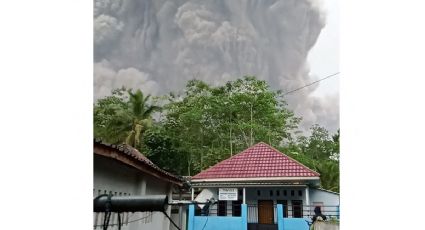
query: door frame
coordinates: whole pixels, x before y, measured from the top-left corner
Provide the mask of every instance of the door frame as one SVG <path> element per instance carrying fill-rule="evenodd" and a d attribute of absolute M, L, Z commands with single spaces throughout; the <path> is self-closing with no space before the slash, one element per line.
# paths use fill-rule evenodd
<path fill-rule="evenodd" d="M 274 201 L 272 200 L 258 200 L 258 223 L 261 224 L 274 224 Z M 264 219 L 266 219 L 266 221 L 263 222 Z M 268 205 L 263 205 L 263 204 L 267 204 Z M 268 218 L 269 220 L 268 222 L 267 220 Z M 261 216 L 262 218 L 259 217 Z"/>

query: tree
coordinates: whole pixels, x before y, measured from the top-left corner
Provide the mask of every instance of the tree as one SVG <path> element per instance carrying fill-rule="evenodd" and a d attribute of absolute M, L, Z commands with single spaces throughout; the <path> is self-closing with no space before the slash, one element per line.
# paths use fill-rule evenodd
<path fill-rule="evenodd" d="M 128 91 L 129 97 L 129 106 L 130 110 L 128 110 L 129 113 L 122 116 L 123 120 L 130 118 L 131 120 L 131 130 L 129 131 L 125 141 L 125 143 L 134 147 L 141 147 L 141 143 L 142 133 L 148 128 L 152 126 L 152 117 L 153 112 L 160 110 L 160 107 L 148 104 L 148 101 L 151 95 L 144 96 L 141 90 L 137 90 L 134 94 L 131 90 Z"/>
<path fill-rule="evenodd" d="M 94 136 L 98 138 L 102 138 L 104 141 L 115 144 L 119 143 L 123 143 L 127 135 L 127 131 L 131 128 L 131 126 L 127 127 L 125 125 L 125 121 L 121 120 L 122 114 L 128 111 L 128 105 L 127 100 L 128 100 L 126 88 L 121 88 L 112 90 L 112 95 L 97 100 L 94 106 L 94 112 L 93 116 L 94 122 Z"/>
<path fill-rule="evenodd" d="M 304 136 L 300 136 L 294 141 L 290 141 L 286 146 L 281 149 L 290 156 L 308 167 L 320 173 L 321 186 L 322 188 L 334 191 L 339 192 L 339 130 L 332 136 L 330 136 L 328 131 L 324 128 L 317 125 L 311 126 L 311 135 L 308 137 Z"/>
<path fill-rule="evenodd" d="M 152 113 L 159 110 L 161 108 L 149 104 L 148 101 L 151 95 L 144 96 L 142 92 L 138 89 L 134 94 L 131 90 L 127 90 L 124 88 L 112 90 L 112 95 L 97 101 L 94 107 L 94 131 L 95 137 L 99 137 L 110 143 L 125 143 L 140 149 L 141 145 L 142 133 L 152 125 Z"/>
<path fill-rule="evenodd" d="M 339 140 L 340 134 L 340 130 L 338 129 L 337 133 L 332 136 L 333 145 L 333 149 L 332 154 L 330 157 L 332 160 L 339 161 L 339 157 L 340 153 L 339 155 L 340 149 Z"/>
<path fill-rule="evenodd" d="M 301 152 L 309 156 L 313 159 L 318 160 L 327 160 L 331 158 L 331 156 L 335 156 L 335 152 L 334 142 L 330 136 L 328 131 L 324 128 L 316 124 L 310 128 L 311 130 L 311 135 L 307 138 L 300 137 L 298 141 L 300 145 Z"/>
<path fill-rule="evenodd" d="M 174 146 L 172 139 L 168 135 L 166 131 L 160 124 L 154 126 L 148 130 L 146 132 L 144 135 L 145 153 L 147 157 L 159 167 L 173 173 L 178 174 L 182 174 L 187 167 L 186 162 L 187 152 L 181 151 L 178 147 Z"/>
<path fill-rule="evenodd" d="M 339 192 L 339 163 L 331 160 L 326 160 L 328 161 L 321 161 L 316 164 L 316 171 L 321 174 L 320 175 L 321 187 L 332 191 Z"/>
<path fill-rule="evenodd" d="M 173 140 L 184 151 L 188 152 L 186 173 L 191 175 L 230 156 L 235 152 L 241 151 L 258 142 L 263 141 L 273 145 L 279 145 L 281 141 L 289 137 L 292 130 L 296 128 L 299 121 L 287 107 L 281 92 L 270 90 L 266 82 L 258 80 L 254 77 L 246 77 L 233 81 L 229 81 L 223 86 L 211 86 L 200 80 L 189 80 L 183 95 L 169 94 L 168 101 L 164 107 L 165 117 L 162 121 L 167 132 Z"/>

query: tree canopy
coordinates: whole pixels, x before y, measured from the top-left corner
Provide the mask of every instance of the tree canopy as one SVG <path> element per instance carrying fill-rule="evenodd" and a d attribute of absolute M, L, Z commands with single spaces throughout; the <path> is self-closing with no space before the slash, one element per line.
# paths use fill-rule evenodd
<path fill-rule="evenodd" d="M 126 91 L 125 87 L 113 91 L 111 96 L 98 100 L 94 107 L 94 132 L 95 136 L 99 137 L 111 143 L 124 143 L 137 148 L 141 148 L 142 133 L 152 126 L 152 117 L 153 112 L 160 110 L 160 107 L 148 104 L 148 101 L 151 95 L 144 96 L 139 88 L 134 94 L 131 89 Z"/>

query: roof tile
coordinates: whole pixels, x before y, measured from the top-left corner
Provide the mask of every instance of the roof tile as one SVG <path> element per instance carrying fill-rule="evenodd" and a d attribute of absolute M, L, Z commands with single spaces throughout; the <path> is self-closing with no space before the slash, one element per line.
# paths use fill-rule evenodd
<path fill-rule="evenodd" d="M 192 179 L 205 179 L 228 178 L 245 178 L 268 177 L 318 177 L 319 174 L 270 146 L 262 142 L 261 142 L 253 146 L 232 157 L 222 161 L 192 177 Z"/>

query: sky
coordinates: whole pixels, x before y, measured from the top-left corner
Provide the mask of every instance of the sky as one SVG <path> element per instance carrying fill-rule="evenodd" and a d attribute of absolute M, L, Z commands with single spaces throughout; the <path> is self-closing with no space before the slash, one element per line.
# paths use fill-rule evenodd
<path fill-rule="evenodd" d="M 339 72 L 339 24 L 340 20 L 339 15 L 339 0 L 324 0 L 324 7 L 326 14 L 326 26 L 323 28 L 315 45 L 310 52 L 308 58 L 311 68 L 311 73 L 322 78 L 334 73 Z M 312 94 L 318 96 L 323 96 L 331 94 L 339 94 L 339 81 L 340 75 L 333 77 L 319 83 L 319 87 Z"/>
<path fill-rule="evenodd" d="M 300 87 L 338 71 L 338 3 L 334 0 L 277 0 L 271 1 L 237 0 L 232 1 L 220 0 L 210 1 L 192 0 L 96 0 L 94 6 L 94 100 L 110 94 L 111 89 L 123 86 L 140 89 L 146 93 L 157 95 L 181 91 L 188 80 L 195 78 L 217 85 L 248 75 L 253 75 L 268 82 L 272 89 L 286 92 Z M 287 95 L 288 107 L 303 119 L 300 124 L 301 130 L 308 131 L 313 124 L 319 124 L 334 133 L 339 127 L 339 98 L 338 75 L 320 83 Z"/>

